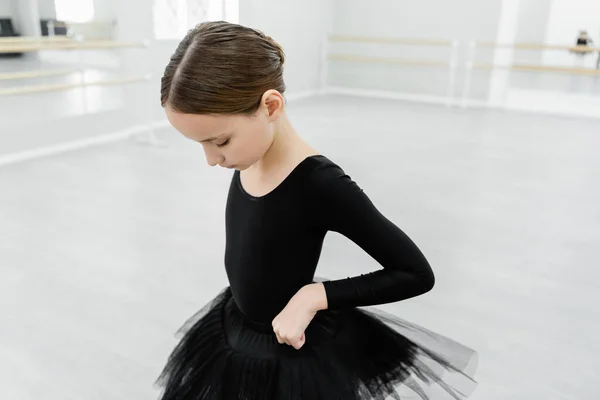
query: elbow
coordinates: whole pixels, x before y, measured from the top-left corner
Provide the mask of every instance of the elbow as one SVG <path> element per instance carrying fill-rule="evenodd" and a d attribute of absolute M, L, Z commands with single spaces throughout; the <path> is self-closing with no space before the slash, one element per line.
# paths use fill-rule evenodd
<path fill-rule="evenodd" d="M 422 293 L 426 293 L 430 291 L 434 288 L 435 284 L 435 276 L 432 270 L 429 266 L 427 266 L 426 271 L 425 270 L 419 279 L 421 283 Z"/>
<path fill-rule="evenodd" d="M 434 288 L 435 284 L 435 277 L 433 273 L 427 275 L 427 277 L 423 279 L 423 293 L 426 293 L 430 291 Z"/>

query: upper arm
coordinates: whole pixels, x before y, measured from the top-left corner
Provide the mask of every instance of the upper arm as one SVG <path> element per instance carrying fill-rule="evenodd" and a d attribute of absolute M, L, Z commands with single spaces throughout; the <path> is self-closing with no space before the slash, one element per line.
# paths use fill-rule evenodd
<path fill-rule="evenodd" d="M 339 167 L 333 165 L 323 167 L 314 173 L 313 178 L 317 190 L 318 210 L 317 214 L 324 229 L 340 233 L 358 245 L 385 268 L 393 268 L 425 275 L 431 274 L 430 278 L 433 279 L 429 264 L 420 250 L 412 240 L 395 224 L 379 211 L 375 205 L 359 185 L 355 182 Z"/>

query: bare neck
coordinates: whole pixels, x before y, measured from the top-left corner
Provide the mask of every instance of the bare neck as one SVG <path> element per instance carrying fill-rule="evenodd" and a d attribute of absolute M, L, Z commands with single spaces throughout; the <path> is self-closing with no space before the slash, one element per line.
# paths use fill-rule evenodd
<path fill-rule="evenodd" d="M 268 175 L 280 170 L 290 170 L 307 157 L 319 153 L 299 136 L 289 120 L 285 112 L 277 122 L 276 130 L 272 144 L 263 157 L 251 168 L 260 175 Z"/>

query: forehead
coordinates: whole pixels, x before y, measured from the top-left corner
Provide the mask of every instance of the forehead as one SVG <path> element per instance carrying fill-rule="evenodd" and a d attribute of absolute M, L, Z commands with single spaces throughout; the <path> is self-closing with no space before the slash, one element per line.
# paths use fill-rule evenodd
<path fill-rule="evenodd" d="M 235 122 L 235 116 L 219 115 L 207 115 L 180 113 L 166 107 L 165 112 L 170 123 L 181 133 L 189 139 L 200 141 L 216 137 L 226 132 L 232 128 Z"/>

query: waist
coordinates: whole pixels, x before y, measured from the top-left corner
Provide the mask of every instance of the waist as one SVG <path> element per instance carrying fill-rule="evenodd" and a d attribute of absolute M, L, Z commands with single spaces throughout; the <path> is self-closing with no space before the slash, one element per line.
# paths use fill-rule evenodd
<path fill-rule="evenodd" d="M 240 321 L 245 326 L 255 331 L 263 333 L 273 333 L 272 325 L 270 321 L 261 321 L 251 318 L 244 313 L 239 307 L 236 302 L 233 296 L 230 296 L 225 305 L 225 312 L 228 314 L 232 314 L 236 316 Z"/>
<path fill-rule="evenodd" d="M 231 328 L 231 332 L 246 331 L 251 331 L 276 338 L 272 326 L 272 320 L 276 315 L 268 320 L 260 320 L 247 316 L 241 309 L 230 292 L 224 306 L 224 313 L 225 325 Z M 310 336 L 312 343 L 317 343 L 331 339 L 336 336 L 345 324 L 350 311 L 342 311 L 322 310 L 317 313 L 306 329 L 307 341 Z"/>

